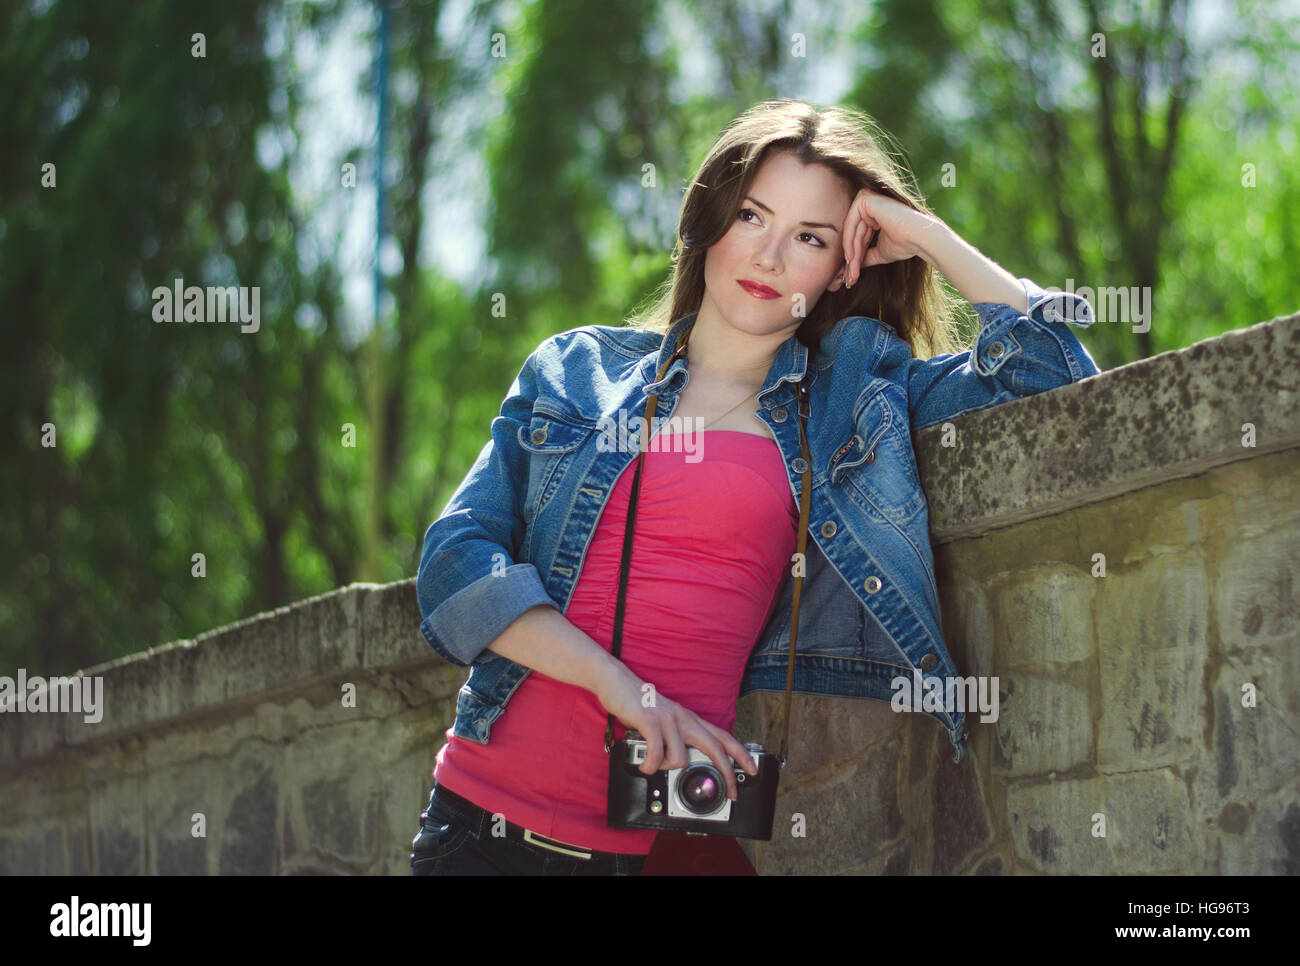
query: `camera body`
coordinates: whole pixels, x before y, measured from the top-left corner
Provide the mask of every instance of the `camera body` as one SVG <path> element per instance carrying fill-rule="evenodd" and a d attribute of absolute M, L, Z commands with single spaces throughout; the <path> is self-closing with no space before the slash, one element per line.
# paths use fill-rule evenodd
<path fill-rule="evenodd" d="M 611 753 L 607 805 L 607 824 L 612 827 L 669 830 L 771 840 L 780 764 L 756 742 L 745 743 L 758 768 L 757 775 L 750 776 L 731 758 L 739 793 L 735 803 L 726 797 L 726 780 L 704 751 L 688 746 L 688 765 L 647 775 L 639 770 L 646 757 L 646 743 L 635 730 L 629 730 L 625 738 L 615 742 Z"/>

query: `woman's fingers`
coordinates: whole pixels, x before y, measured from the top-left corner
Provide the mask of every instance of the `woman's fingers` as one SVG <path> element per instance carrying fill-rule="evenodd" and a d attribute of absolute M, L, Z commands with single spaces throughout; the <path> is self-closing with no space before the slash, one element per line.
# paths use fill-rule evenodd
<path fill-rule="evenodd" d="M 855 284 L 859 278 L 862 265 L 862 256 L 865 248 L 868 226 L 865 220 L 860 220 L 855 231 L 854 244 L 855 256 L 853 262 L 853 272 L 852 280 Z"/>
<path fill-rule="evenodd" d="M 757 762 L 741 742 L 732 735 L 722 732 L 722 740 L 728 754 L 743 768 L 751 775 L 757 774 Z"/>
<path fill-rule="evenodd" d="M 698 749 L 708 757 L 723 776 L 728 797 L 735 800 L 739 794 L 732 761 L 750 774 L 757 774 L 757 763 L 744 746 L 732 735 L 706 721 L 681 705 L 669 704 L 661 696 L 660 707 L 653 709 L 638 728 L 646 744 L 646 757 L 638 769 L 648 776 L 658 771 L 684 768 L 689 762 L 688 745 Z"/>
<path fill-rule="evenodd" d="M 850 207 L 843 228 L 843 241 L 846 265 L 845 278 L 846 284 L 852 281 L 855 262 L 855 249 L 854 244 L 860 219 L 856 200 Z"/>
<path fill-rule="evenodd" d="M 687 760 L 685 742 L 673 713 L 664 709 L 657 709 L 647 717 L 645 729 L 640 729 L 646 742 L 646 757 L 639 769 L 647 774 L 652 774 L 656 771 L 685 766 Z"/>
<path fill-rule="evenodd" d="M 753 775 L 757 774 L 757 763 L 742 743 L 729 733 L 699 718 L 698 720 L 709 740 L 708 747 L 701 747 L 723 774 L 728 784 L 728 792 L 733 798 L 739 793 L 735 782 L 733 761 L 749 774 Z"/>
<path fill-rule="evenodd" d="M 863 188 L 855 198 L 851 205 L 844 227 L 846 251 L 846 285 L 856 284 L 863 264 L 863 258 L 867 233 L 874 223 L 867 212 L 866 205 L 870 193 Z"/>
<path fill-rule="evenodd" d="M 846 285 L 853 285 L 859 280 L 862 269 L 890 261 L 880 250 L 880 241 L 883 229 L 879 220 L 870 213 L 867 206 L 876 193 L 863 189 L 854 200 L 844 226 L 846 251 L 846 264 L 845 279 Z M 868 242 L 873 242 L 872 247 L 868 247 Z"/>
<path fill-rule="evenodd" d="M 685 741 L 678 722 L 670 717 L 669 721 L 664 730 L 665 740 L 665 757 L 660 766 L 663 769 L 682 768 L 689 762 Z"/>
<path fill-rule="evenodd" d="M 663 756 L 661 732 L 658 723 L 651 719 L 643 724 L 639 730 L 646 746 L 645 759 L 638 769 L 649 776 L 657 771 Z"/>
<path fill-rule="evenodd" d="M 702 727 L 699 732 L 692 738 L 692 744 L 709 757 L 712 762 L 722 775 L 725 783 L 727 796 L 734 800 L 738 795 L 738 788 L 735 778 L 734 769 L 722 743 Z"/>

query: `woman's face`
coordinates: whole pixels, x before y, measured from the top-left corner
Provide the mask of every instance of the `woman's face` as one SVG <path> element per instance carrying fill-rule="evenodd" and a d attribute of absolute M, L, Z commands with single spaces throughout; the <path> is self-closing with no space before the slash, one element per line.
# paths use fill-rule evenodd
<path fill-rule="evenodd" d="M 812 311 L 824 291 L 838 289 L 843 283 L 843 244 L 841 232 L 852 201 L 848 188 L 839 177 L 820 164 L 805 165 L 787 151 L 769 156 L 762 165 L 729 231 L 706 253 L 705 270 L 706 291 L 700 313 L 718 317 L 738 330 L 755 335 L 793 332 Z M 777 294 L 763 299 L 743 283 L 754 283 Z"/>

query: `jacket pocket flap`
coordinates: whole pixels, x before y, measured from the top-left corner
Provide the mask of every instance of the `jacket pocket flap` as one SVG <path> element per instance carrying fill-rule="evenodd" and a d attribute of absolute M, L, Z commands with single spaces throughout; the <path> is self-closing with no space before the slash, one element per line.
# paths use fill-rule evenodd
<path fill-rule="evenodd" d="M 854 433 L 831 457 L 827 467 L 831 482 L 835 483 L 847 470 L 866 461 L 872 454 L 876 445 L 889 429 L 893 420 L 892 409 L 885 400 L 883 392 L 876 391 L 856 405 L 853 423 Z"/>
<path fill-rule="evenodd" d="M 528 426 L 520 426 L 518 433 L 518 441 L 525 450 L 537 454 L 552 454 L 569 452 L 579 447 L 594 430 L 593 426 L 574 425 L 563 421 L 551 415 L 534 413 Z"/>

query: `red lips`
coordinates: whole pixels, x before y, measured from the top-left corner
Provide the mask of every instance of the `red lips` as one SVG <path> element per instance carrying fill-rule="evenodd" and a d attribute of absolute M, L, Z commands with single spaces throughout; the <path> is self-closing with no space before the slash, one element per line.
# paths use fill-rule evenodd
<path fill-rule="evenodd" d="M 738 280 L 738 284 L 748 292 L 757 297 L 765 299 L 772 299 L 780 297 L 780 293 L 765 285 L 748 280 Z"/>

